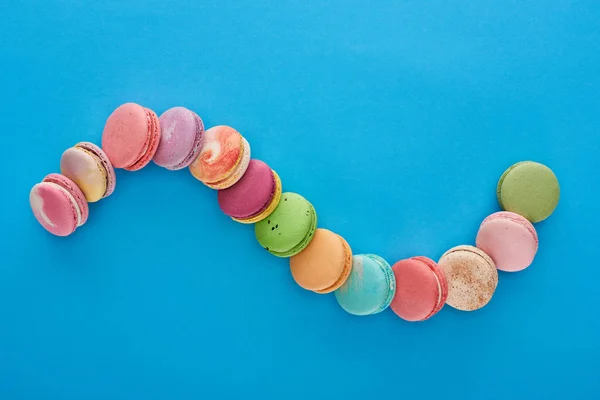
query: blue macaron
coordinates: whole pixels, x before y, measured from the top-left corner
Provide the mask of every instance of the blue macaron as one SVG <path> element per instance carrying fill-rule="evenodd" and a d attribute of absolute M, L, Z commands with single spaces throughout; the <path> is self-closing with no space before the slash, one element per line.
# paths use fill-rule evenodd
<path fill-rule="evenodd" d="M 378 313 L 386 309 L 393 299 L 396 289 L 395 277 L 392 268 L 382 257 L 372 254 L 353 255 L 353 261 L 352 270 L 347 280 L 340 288 L 335 291 L 335 297 L 342 308 L 350 314 L 359 315 L 370 315 Z"/>

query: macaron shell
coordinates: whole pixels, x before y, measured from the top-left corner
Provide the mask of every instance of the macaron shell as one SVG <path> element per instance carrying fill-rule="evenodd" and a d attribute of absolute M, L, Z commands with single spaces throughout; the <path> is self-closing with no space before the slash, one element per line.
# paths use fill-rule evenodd
<path fill-rule="evenodd" d="M 390 305 L 391 309 L 400 317 L 405 320 L 413 322 L 426 320 L 441 308 L 440 303 L 443 307 L 443 285 L 438 276 L 432 269 L 430 263 L 424 261 L 420 258 L 411 258 L 399 261 L 392 266 L 396 281 L 396 293 Z"/>
<path fill-rule="evenodd" d="M 95 156 L 97 161 L 101 164 L 106 174 L 107 182 L 106 187 L 107 185 L 106 191 L 103 197 L 105 198 L 109 196 L 114 192 L 116 185 L 116 175 L 113 167 L 108 157 L 104 151 L 98 146 L 93 143 L 89 142 L 78 142 L 74 147 L 82 149 L 90 153 Z"/>
<path fill-rule="evenodd" d="M 427 319 L 434 315 L 442 309 L 445 304 L 447 300 L 448 294 L 448 285 L 447 280 L 443 272 L 437 263 L 427 257 L 418 256 L 412 258 L 423 262 L 428 265 L 431 270 L 435 275 L 437 279 L 441 289 L 439 301 L 437 307 L 424 319 Z"/>
<path fill-rule="evenodd" d="M 389 264 L 379 257 L 374 255 L 354 255 L 352 259 L 352 266 L 350 274 L 348 278 L 342 286 L 334 292 L 336 299 L 342 308 L 350 314 L 362 316 L 367 315 L 372 315 L 380 312 L 387 308 L 392 299 L 395 292 L 395 280 L 393 272 Z"/>
<path fill-rule="evenodd" d="M 178 170 L 187 167 L 196 157 L 200 150 L 201 140 L 204 128 L 202 121 L 194 112 L 184 107 L 173 107 L 162 114 L 159 118 L 159 123 L 161 127 L 161 138 L 153 160 L 158 165 L 173 170 Z"/>
<path fill-rule="evenodd" d="M 204 141 L 198 157 L 194 160 L 190 166 L 190 171 L 194 177 L 206 184 L 217 183 L 229 177 L 241 160 L 244 152 L 244 144 L 243 139 L 240 133 L 234 129 L 228 126 L 216 126 L 209 129 L 204 132 Z"/>
<path fill-rule="evenodd" d="M 307 246 L 314 234 L 317 219 L 315 211 L 312 205 L 303 197 L 294 193 L 287 192 L 282 194 L 281 200 L 271 215 L 255 225 L 255 234 L 258 241 L 261 245 L 273 255 L 281 257 L 289 257 L 299 252 Z"/>
<path fill-rule="evenodd" d="M 103 198 L 107 190 L 107 183 L 108 179 L 107 174 L 101 162 L 91 153 L 81 148 L 73 147 L 66 150 L 62 155 L 60 162 L 60 169 L 62 174 L 70 179 L 77 184 L 84 194 L 88 202 L 95 202 Z"/>
<path fill-rule="evenodd" d="M 281 181 L 278 175 L 275 171 L 272 171 L 275 181 L 275 192 L 269 204 L 265 209 L 255 216 L 243 219 L 232 218 L 234 221 L 246 224 L 251 224 L 256 223 L 265 219 L 270 215 L 271 215 L 280 202 L 282 194 L 282 186 Z"/>
<path fill-rule="evenodd" d="M 344 254 L 345 254 L 343 267 L 342 272 L 337 280 L 333 284 L 328 287 L 324 289 L 318 289 L 313 292 L 321 294 L 326 294 L 331 293 L 338 289 L 345 283 L 349 276 L 352 270 L 352 253 L 351 249 L 349 245 L 345 239 L 338 235 L 338 237 L 342 243 L 344 250 Z"/>
<path fill-rule="evenodd" d="M 476 310 L 486 305 L 491 299 L 496 289 L 498 282 L 498 273 L 493 261 L 484 251 L 472 246 L 458 246 L 447 251 L 440 259 L 438 263 L 444 274 L 448 282 L 448 297 L 446 303 L 452 307 L 464 311 L 471 311 Z"/>
<path fill-rule="evenodd" d="M 326 292 L 335 290 L 335 286 L 339 287 L 343 284 L 349 273 L 347 266 L 348 262 L 351 266 L 352 256 L 349 247 L 341 237 L 334 233 L 325 229 L 320 228 L 315 231 L 313 239 L 304 250 L 290 258 L 290 269 L 293 277 L 297 284 L 306 290 Z"/>
<path fill-rule="evenodd" d="M 147 108 L 144 108 L 148 122 L 147 125 L 147 141 L 142 154 L 138 160 L 133 165 L 123 168 L 128 171 L 136 171 L 141 169 L 150 163 L 156 152 L 160 142 L 160 125 L 158 117 L 153 111 Z"/>
<path fill-rule="evenodd" d="M 52 173 L 48 175 L 44 178 L 42 182 L 48 182 L 56 184 L 65 189 L 72 198 L 74 198 L 81 217 L 78 226 L 85 224 L 88 218 L 89 214 L 89 207 L 84 194 L 81 190 L 73 181 L 61 174 Z"/>
<path fill-rule="evenodd" d="M 499 270 L 510 272 L 520 271 L 530 266 L 534 259 L 538 248 L 538 238 L 534 227 L 527 219 L 517 214 L 509 212 L 499 212 L 491 215 L 482 222 L 476 240 L 476 246 L 490 256 Z"/>
<path fill-rule="evenodd" d="M 232 186 L 238 182 L 244 175 L 249 165 L 251 157 L 251 151 L 250 146 L 248 142 L 245 138 L 242 138 L 243 150 L 241 158 L 235 168 L 233 169 L 228 177 L 218 182 L 214 183 L 207 183 L 206 185 L 211 188 L 217 190 L 221 190 L 226 189 Z"/>
<path fill-rule="evenodd" d="M 236 184 L 231 187 L 218 192 L 218 202 L 221 209 L 228 216 L 241 219 L 251 217 L 263 211 L 270 203 L 276 191 L 276 186 L 274 174 L 270 167 L 265 163 L 259 160 L 254 159 L 249 162 L 248 169 L 244 175 Z"/>
<path fill-rule="evenodd" d="M 539 222 L 545 219 L 551 215 L 557 206 L 560 198 L 560 189 L 558 181 L 551 169 L 544 165 L 533 161 L 523 161 L 515 164 L 508 169 L 501 177 L 498 184 L 497 191 L 498 200 L 502 208 L 506 211 L 514 212 L 523 216 L 532 222 Z"/>

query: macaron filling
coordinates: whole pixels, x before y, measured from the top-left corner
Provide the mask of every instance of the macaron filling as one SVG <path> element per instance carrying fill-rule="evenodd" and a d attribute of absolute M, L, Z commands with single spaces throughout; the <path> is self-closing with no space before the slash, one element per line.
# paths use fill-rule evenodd
<path fill-rule="evenodd" d="M 84 152 L 90 156 L 95 160 L 99 170 L 103 176 L 105 181 L 105 188 L 104 192 L 103 197 L 106 197 L 109 186 L 109 179 L 108 174 L 105 167 L 97 155 L 86 148 L 83 147 L 79 145 L 74 146 L 79 150 Z"/>
<path fill-rule="evenodd" d="M 307 233 L 304 237 L 299 243 L 289 250 L 280 252 L 276 251 L 269 250 L 272 254 L 281 257 L 290 257 L 297 254 L 305 248 L 309 244 L 316 229 L 317 220 L 316 213 L 313 206 L 309 202 L 311 222 L 310 223 L 310 228 Z"/>
<path fill-rule="evenodd" d="M 347 242 L 341 236 L 337 235 L 342 243 L 344 250 L 344 265 L 341 273 L 339 277 L 333 284 L 326 288 L 318 290 L 314 290 L 315 293 L 322 294 L 326 294 L 331 292 L 339 288 L 348 278 L 352 269 L 352 254 L 351 249 Z"/>
<path fill-rule="evenodd" d="M 195 124 L 196 134 L 193 146 L 189 154 L 185 157 L 183 161 L 174 166 L 169 168 L 170 169 L 176 170 L 184 168 L 190 165 L 194 160 L 197 156 L 201 148 L 203 136 L 204 126 L 202 121 L 198 115 L 192 112 Z"/>
<path fill-rule="evenodd" d="M 146 116 L 148 128 L 147 131 L 147 137 L 144 145 L 136 161 L 129 166 L 128 166 L 123 169 L 130 171 L 135 171 L 144 167 L 149 161 L 155 153 L 160 139 L 158 118 L 154 113 L 154 112 L 147 108 L 143 108 Z"/>
<path fill-rule="evenodd" d="M 86 152 L 96 159 L 102 168 L 100 168 L 106 179 L 106 189 L 103 197 L 108 197 L 114 192 L 116 178 L 115 174 L 114 169 L 107 156 L 103 153 L 101 149 L 94 144 L 85 142 L 82 142 L 75 145 L 75 147 L 81 150 Z"/>
<path fill-rule="evenodd" d="M 376 314 L 382 311 L 387 308 L 393 299 L 395 293 L 395 289 L 396 285 L 394 276 L 393 271 L 389 265 L 384 259 L 377 255 L 373 254 L 368 254 L 364 256 L 371 259 L 376 262 L 379 266 L 384 274 L 387 283 L 388 291 L 387 296 L 384 301 L 378 309 L 371 314 Z"/>

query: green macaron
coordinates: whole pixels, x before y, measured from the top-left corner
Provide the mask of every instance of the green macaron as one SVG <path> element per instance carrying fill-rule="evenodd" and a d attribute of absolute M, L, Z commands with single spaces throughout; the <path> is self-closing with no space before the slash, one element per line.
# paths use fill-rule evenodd
<path fill-rule="evenodd" d="M 258 241 L 262 246 L 272 254 L 279 257 L 290 257 L 302 251 L 310 242 L 313 238 L 317 222 L 317 218 L 315 210 L 311 203 L 298 194 L 288 192 L 282 194 L 279 204 L 275 210 L 265 219 L 255 224 L 255 234 Z"/>
<path fill-rule="evenodd" d="M 497 196 L 500 206 L 506 211 L 514 212 L 523 216 L 533 223 L 542 221 L 550 216 L 557 206 L 560 195 L 560 190 L 558 181 L 551 169 L 544 165 L 533 161 L 523 161 L 513 165 L 505 171 L 498 182 L 497 191 Z"/>

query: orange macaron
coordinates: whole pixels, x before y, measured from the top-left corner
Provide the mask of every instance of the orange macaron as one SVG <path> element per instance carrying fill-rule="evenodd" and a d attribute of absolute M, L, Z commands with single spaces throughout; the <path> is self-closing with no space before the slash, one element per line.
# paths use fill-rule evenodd
<path fill-rule="evenodd" d="M 305 289 L 321 294 L 331 293 L 344 284 L 350 274 L 352 267 L 352 252 L 350 247 L 346 241 L 340 236 L 326 229 L 318 228 L 315 232 L 313 239 L 310 243 L 304 250 L 290 258 L 290 268 L 294 279 L 298 285 Z"/>

